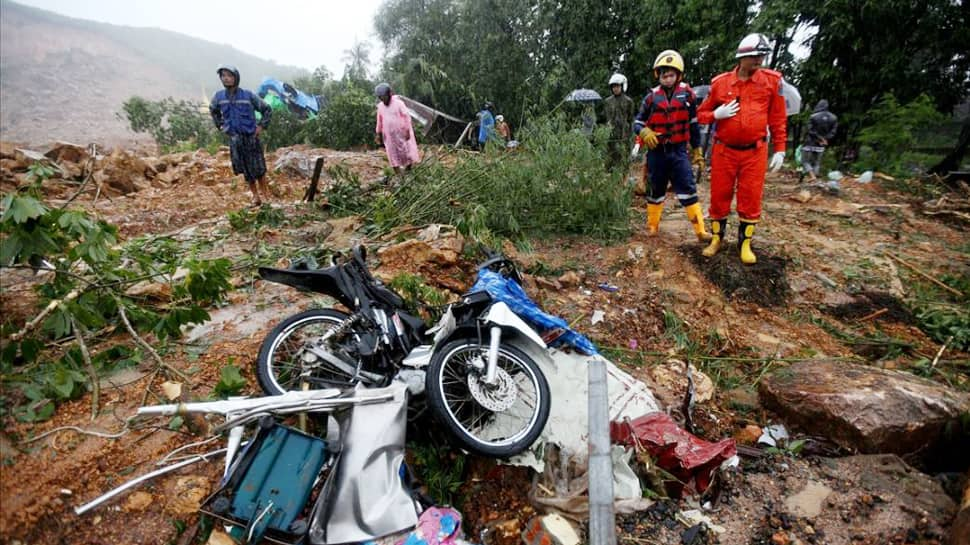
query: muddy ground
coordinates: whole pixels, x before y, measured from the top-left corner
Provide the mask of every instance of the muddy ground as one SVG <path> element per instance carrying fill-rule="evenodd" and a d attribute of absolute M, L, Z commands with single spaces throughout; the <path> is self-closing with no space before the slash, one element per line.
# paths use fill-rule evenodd
<path fill-rule="evenodd" d="M 669 198 L 658 238 L 645 235 L 642 199 L 635 202 L 631 236 L 611 246 L 583 238 L 532 240 L 530 251 L 515 255 L 532 274 L 526 288 L 539 304 L 589 335 L 620 366 L 653 386 L 660 400 L 677 407 L 682 392 L 655 383 L 652 371 L 673 358 L 706 357 L 692 361 L 713 380 L 714 397 L 694 408 L 701 435 L 711 441 L 731 436 L 747 424 L 765 425 L 774 420 L 758 403 L 754 388 L 762 375 L 800 358 L 836 358 L 907 370 L 933 359 L 941 345 L 922 332 L 902 302 L 924 279 L 898 262 L 900 257 L 932 276 L 970 274 L 967 225 L 921 214 L 919 200 L 876 183 L 843 182 L 841 194 L 805 190 L 792 172 L 782 172 L 767 179 L 763 220 L 754 239 L 759 265 L 743 269 L 731 249 L 705 261 L 683 211 Z M 191 543 L 204 532 L 190 499 L 203 496 L 220 471 L 219 463 L 200 464 L 159 479 L 84 516 L 75 516 L 72 508 L 153 467 L 153 463 L 176 447 L 200 440 L 205 421 L 170 430 L 167 421 L 146 423 L 118 438 L 97 437 L 66 430 L 27 442 L 48 430 L 69 426 L 114 432 L 142 402 L 158 403 L 164 378 L 146 367 L 103 379 L 100 415 L 91 422 L 89 396 L 63 404 L 49 421 L 35 425 L 3 420 L 0 542 L 28 544 Z M 861 459 L 822 449 L 824 455 L 753 452 L 742 457 L 741 471 L 725 475 L 708 516 L 724 530 L 719 534 L 680 523 L 675 514 L 712 499 L 663 500 L 647 511 L 617 516 L 618 542 L 634 544 L 717 543 L 810 543 L 829 544 L 940 543 L 953 515 L 953 499 L 962 485 L 922 473 L 892 456 Z M 250 199 L 241 180 L 230 175 L 227 153 L 195 157 L 205 165 L 173 181 L 158 180 L 128 195 L 83 193 L 75 202 L 119 227 L 123 239 L 167 233 L 177 240 L 205 243 L 207 255 L 276 260 L 311 246 L 341 249 L 364 237 L 353 220 L 339 220 L 324 229 L 325 213 L 298 202 L 308 182 L 299 175 L 275 173 L 272 209 L 285 218 L 312 216 L 312 220 L 246 230 L 232 229 L 227 215 L 244 209 Z M 164 354 L 167 363 L 191 375 L 191 384 L 183 384 L 183 398 L 209 396 L 224 364 L 242 367 L 249 394 L 259 393 L 252 367 L 262 338 L 282 317 L 321 302 L 285 287 L 254 280 L 252 268 L 241 268 L 229 302 Z M 467 463 L 453 497 L 465 514 L 465 531 L 475 540 L 512 544 L 528 518 L 536 513 L 526 498 L 533 480 L 528 471 L 473 459 Z M 2 309 L 24 321 L 35 314 L 30 273 L 4 270 Z M 367 183 L 383 177 L 384 159 L 378 152 L 321 152 L 329 164 L 342 163 Z M 948 349 L 930 377 L 966 391 L 968 354 Z M 75 186 L 48 184 L 50 202 L 64 202 Z M 891 499 L 898 495 L 917 498 L 901 511 Z M 932 472 L 966 473 L 966 467 L 922 468 Z M 558 279 L 570 271 L 583 278 L 578 286 Z M 727 240 L 733 244 L 737 224 L 731 219 Z M 469 286 L 474 262 L 463 266 Z M 605 318 L 593 326 L 591 316 L 601 310 Z M 818 513 L 798 506 L 800 500 L 819 508 Z M 433 440 L 434 434 L 415 434 L 413 440 Z M 877 341 L 889 337 L 905 345 Z"/>

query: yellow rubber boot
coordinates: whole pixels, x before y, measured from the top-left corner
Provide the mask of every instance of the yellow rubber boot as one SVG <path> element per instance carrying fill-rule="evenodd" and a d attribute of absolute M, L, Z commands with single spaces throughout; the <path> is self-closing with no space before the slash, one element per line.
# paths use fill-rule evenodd
<path fill-rule="evenodd" d="M 719 220 L 712 220 L 711 225 L 711 239 L 710 244 L 701 253 L 706 257 L 713 257 L 719 250 L 721 246 L 727 222 L 726 218 Z"/>
<path fill-rule="evenodd" d="M 686 207 L 685 206 L 685 211 L 699 241 L 703 242 L 712 240 L 712 236 L 707 232 L 704 223 L 703 214 L 699 203 L 695 203 Z"/>
<path fill-rule="evenodd" d="M 757 259 L 751 248 L 751 239 L 753 236 L 755 228 L 755 223 L 741 221 L 739 227 L 738 243 L 741 262 L 747 264 L 755 264 Z"/>
<path fill-rule="evenodd" d="M 663 209 L 663 203 L 654 204 L 649 202 L 647 205 L 647 231 L 649 236 L 656 236 L 659 231 L 659 225 Z"/>

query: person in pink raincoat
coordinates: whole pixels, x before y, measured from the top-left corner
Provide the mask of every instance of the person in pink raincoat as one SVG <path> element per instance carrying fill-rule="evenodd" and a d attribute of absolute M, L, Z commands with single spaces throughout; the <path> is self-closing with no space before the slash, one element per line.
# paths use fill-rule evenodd
<path fill-rule="evenodd" d="M 375 94 L 380 100 L 377 109 L 377 116 L 375 140 L 378 146 L 384 145 L 390 163 L 396 173 L 407 170 L 420 161 L 418 149 L 409 113 L 403 101 L 393 95 L 389 84 L 381 83 L 375 87 Z"/>

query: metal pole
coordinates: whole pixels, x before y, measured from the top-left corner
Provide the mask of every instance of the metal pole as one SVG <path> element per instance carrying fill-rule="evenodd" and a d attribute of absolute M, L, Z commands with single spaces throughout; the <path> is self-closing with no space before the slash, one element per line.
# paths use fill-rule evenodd
<path fill-rule="evenodd" d="M 614 497 L 612 463 L 610 452 L 607 377 L 605 361 L 601 356 L 595 356 L 588 364 L 589 463 L 589 545 L 615 545 L 616 541 L 613 502 Z"/>

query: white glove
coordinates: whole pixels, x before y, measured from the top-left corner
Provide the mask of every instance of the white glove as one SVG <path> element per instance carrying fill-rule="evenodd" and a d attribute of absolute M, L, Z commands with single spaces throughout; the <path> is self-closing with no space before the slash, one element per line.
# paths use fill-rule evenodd
<path fill-rule="evenodd" d="M 785 152 L 781 151 L 774 153 L 770 161 L 769 167 L 772 172 L 778 171 L 783 164 L 785 157 Z"/>
<path fill-rule="evenodd" d="M 717 107 L 714 111 L 714 119 L 719 120 L 729 118 L 735 116 L 740 108 L 736 99 L 731 102 Z"/>

